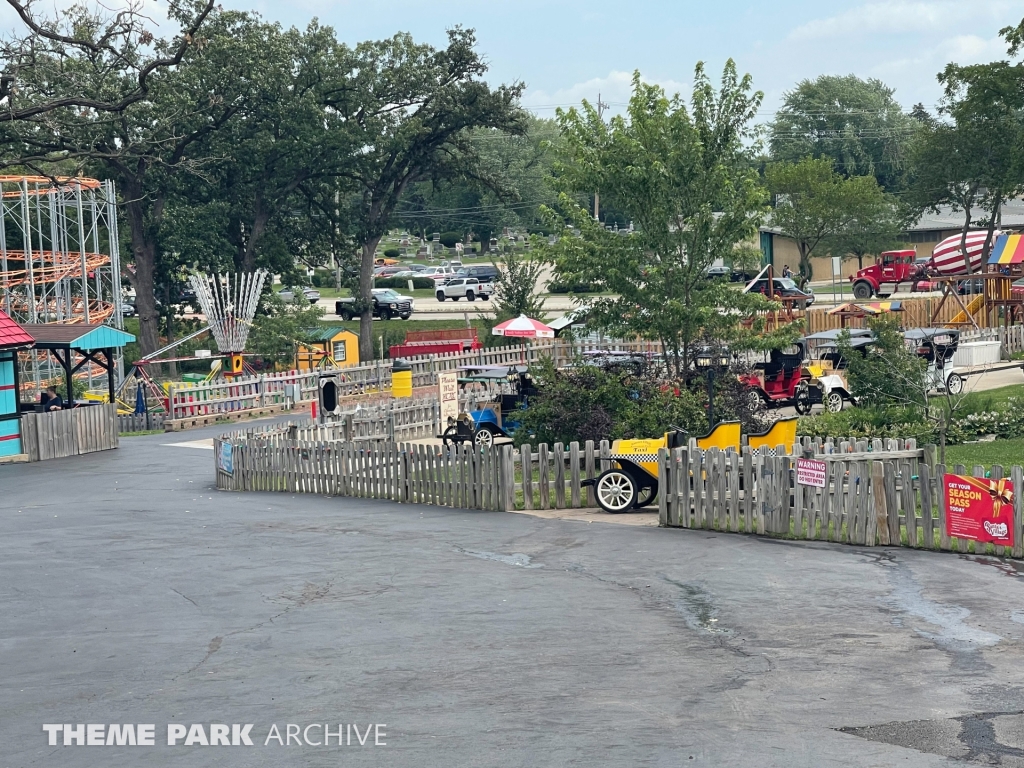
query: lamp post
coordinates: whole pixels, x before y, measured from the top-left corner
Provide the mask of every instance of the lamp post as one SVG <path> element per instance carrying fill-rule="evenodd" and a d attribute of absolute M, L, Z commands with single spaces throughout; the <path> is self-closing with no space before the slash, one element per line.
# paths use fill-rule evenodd
<path fill-rule="evenodd" d="M 714 352 L 710 347 L 705 347 L 700 350 L 695 359 L 696 367 L 706 373 L 707 391 L 709 401 L 708 408 L 708 430 L 713 430 L 715 425 L 714 414 L 714 381 L 716 372 L 724 371 L 728 368 L 730 360 L 728 349 L 724 348 Z"/>

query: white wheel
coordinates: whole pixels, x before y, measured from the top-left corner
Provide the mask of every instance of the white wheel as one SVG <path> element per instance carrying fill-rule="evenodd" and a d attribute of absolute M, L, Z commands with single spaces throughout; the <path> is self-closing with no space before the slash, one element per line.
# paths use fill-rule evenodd
<path fill-rule="evenodd" d="M 962 377 L 958 374 L 952 372 L 946 381 L 946 389 L 949 394 L 954 395 L 958 395 L 963 391 L 964 381 Z"/>
<path fill-rule="evenodd" d="M 596 483 L 596 496 L 600 507 L 610 513 L 619 513 L 629 510 L 635 505 L 637 498 L 637 487 L 632 477 L 623 471 L 614 469 L 606 471 L 599 476 Z"/>
<path fill-rule="evenodd" d="M 844 400 L 841 394 L 833 391 L 826 396 L 825 403 L 826 410 L 832 413 L 837 413 L 843 410 Z"/>
<path fill-rule="evenodd" d="M 486 427 L 482 427 L 475 433 L 474 441 L 477 446 L 486 447 L 490 447 L 493 445 L 494 437 L 490 430 Z"/>

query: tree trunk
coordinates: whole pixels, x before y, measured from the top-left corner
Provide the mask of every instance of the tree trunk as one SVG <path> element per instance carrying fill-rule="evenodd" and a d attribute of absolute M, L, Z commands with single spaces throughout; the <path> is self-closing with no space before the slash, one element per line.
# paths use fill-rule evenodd
<path fill-rule="evenodd" d="M 359 297 L 364 308 L 360 317 L 359 340 L 360 362 L 364 363 L 374 360 L 372 297 L 374 258 L 377 246 L 381 239 L 382 235 L 376 235 L 365 241 L 362 246 L 360 270 Z"/>
<path fill-rule="evenodd" d="M 965 221 L 962 229 L 961 238 L 961 254 L 965 263 L 965 270 L 967 275 L 971 275 L 973 271 L 967 253 L 967 238 L 969 231 L 971 220 L 971 215 L 972 201 L 968 200 L 964 207 L 965 209 Z"/>
<path fill-rule="evenodd" d="M 156 307 L 155 290 L 156 244 L 150 239 L 146 224 L 144 206 L 145 197 L 140 186 L 125 184 L 124 189 L 124 206 L 129 225 L 130 240 L 135 269 L 134 276 L 129 272 L 129 278 L 135 290 L 136 296 L 136 307 L 140 328 L 139 339 L 140 351 L 143 357 L 159 348 L 159 314 Z"/>
<path fill-rule="evenodd" d="M 994 231 L 1001 214 L 1002 196 L 1001 192 L 996 192 L 994 198 L 989 223 L 987 228 L 986 237 L 982 253 L 982 266 L 987 262 L 991 248 L 994 235 Z"/>
<path fill-rule="evenodd" d="M 252 224 L 246 244 L 241 266 L 243 272 L 253 272 L 255 268 L 255 251 L 258 243 L 265 231 L 270 217 L 270 211 L 259 196 L 255 203 L 255 210 Z"/>

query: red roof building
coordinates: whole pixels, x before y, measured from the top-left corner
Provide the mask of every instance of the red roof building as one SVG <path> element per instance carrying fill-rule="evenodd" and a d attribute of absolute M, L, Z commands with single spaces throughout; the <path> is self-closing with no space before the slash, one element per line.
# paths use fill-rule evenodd
<path fill-rule="evenodd" d="M 0 349 L 10 349 L 24 347 L 31 347 L 35 342 L 34 338 L 4 312 L 0 311 Z"/>

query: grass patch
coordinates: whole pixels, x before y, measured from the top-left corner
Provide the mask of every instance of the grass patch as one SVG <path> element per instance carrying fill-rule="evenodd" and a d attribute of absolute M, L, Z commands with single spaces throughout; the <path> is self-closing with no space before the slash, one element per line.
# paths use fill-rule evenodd
<path fill-rule="evenodd" d="M 946 447 L 946 462 L 947 468 L 957 464 L 963 464 L 969 472 L 974 465 L 979 464 L 988 469 L 993 465 L 998 464 L 1007 469 L 1012 466 L 1024 464 L 1024 438 L 1017 438 L 950 446 Z"/>
<path fill-rule="evenodd" d="M 156 434 L 164 434 L 166 430 L 160 429 L 154 429 L 152 430 L 147 430 L 128 432 L 120 432 L 119 435 L 121 438 L 151 435 Z"/>
<path fill-rule="evenodd" d="M 1003 409 L 1008 399 L 1014 397 L 1024 397 L 1024 384 L 1020 385 L 1010 385 L 994 389 L 970 393 L 964 396 L 962 403 L 956 407 L 957 414 L 976 413 Z"/>

